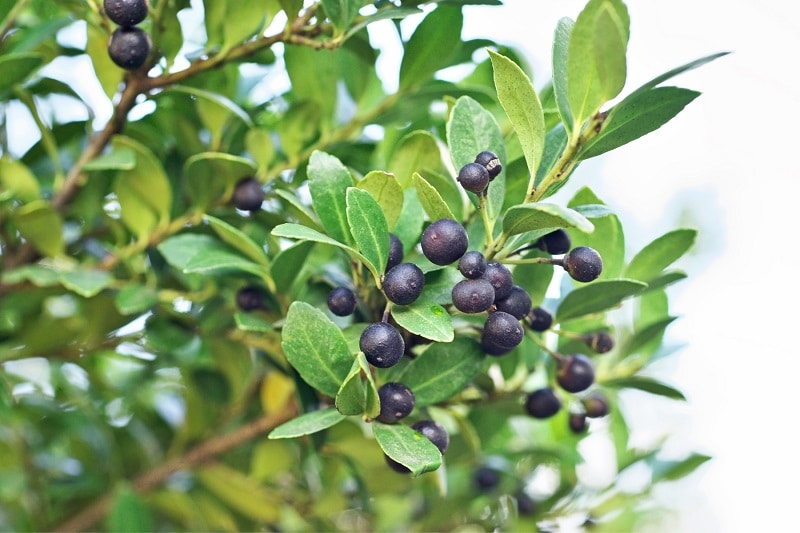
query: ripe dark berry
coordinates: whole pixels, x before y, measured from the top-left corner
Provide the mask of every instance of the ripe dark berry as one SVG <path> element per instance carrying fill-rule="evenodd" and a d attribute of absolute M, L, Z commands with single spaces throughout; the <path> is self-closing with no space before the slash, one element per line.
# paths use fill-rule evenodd
<path fill-rule="evenodd" d="M 395 382 L 388 382 L 381 386 L 378 391 L 380 403 L 380 412 L 377 418 L 380 422 L 390 424 L 395 423 L 410 414 L 414 407 L 415 403 L 415 399 L 413 393 L 408 387 L 401 383 Z"/>
<path fill-rule="evenodd" d="M 121 26 L 133 26 L 140 23 L 147 17 L 148 11 L 148 0 L 104 0 L 104 10 L 110 20 Z"/>
<path fill-rule="evenodd" d="M 328 296 L 327 303 L 329 310 L 334 314 L 338 316 L 348 316 L 354 312 L 356 305 L 356 297 L 352 290 L 346 287 L 340 286 L 331 290 Z"/>
<path fill-rule="evenodd" d="M 404 252 L 403 245 L 399 238 L 394 233 L 389 233 L 390 241 L 390 245 L 388 259 L 385 271 L 386 272 L 401 263 L 404 257 Z"/>
<path fill-rule="evenodd" d="M 525 516 L 529 516 L 533 514 L 536 509 L 536 505 L 534 501 L 525 493 L 522 491 L 520 491 L 515 494 L 517 504 L 518 514 Z"/>
<path fill-rule="evenodd" d="M 264 295 L 259 287 L 247 286 L 239 289 L 236 295 L 236 304 L 239 309 L 246 312 L 264 308 Z"/>
<path fill-rule="evenodd" d="M 531 310 L 532 303 L 530 295 L 521 287 L 517 285 L 513 285 L 510 294 L 503 299 L 495 302 L 496 309 L 510 314 L 519 320 L 525 317 Z"/>
<path fill-rule="evenodd" d="M 603 394 L 598 391 L 594 391 L 581 400 L 585 410 L 586 416 L 590 418 L 600 418 L 606 416 L 610 411 L 610 406 L 607 398 Z"/>
<path fill-rule="evenodd" d="M 561 408 L 561 402 L 552 389 L 546 387 L 529 393 L 526 397 L 525 404 L 525 408 L 529 415 L 535 418 L 543 419 L 551 417 L 557 413 Z"/>
<path fill-rule="evenodd" d="M 597 251 L 588 247 L 577 247 L 568 252 L 563 258 L 563 267 L 571 277 L 577 281 L 584 282 L 589 282 L 598 278 L 602 271 L 603 266 L 602 259 Z"/>
<path fill-rule="evenodd" d="M 465 313 L 479 313 L 488 310 L 494 301 L 495 293 L 494 289 L 490 283 L 484 279 L 467 279 L 459 282 L 452 288 L 452 302 L 457 309 Z"/>
<path fill-rule="evenodd" d="M 474 482 L 478 489 L 485 491 L 490 491 L 499 485 L 500 481 L 500 473 L 496 470 L 487 466 L 480 466 L 475 472 L 473 476 Z"/>
<path fill-rule="evenodd" d="M 383 290 L 387 298 L 394 303 L 401 305 L 408 305 L 415 301 L 421 293 L 424 286 L 424 275 L 421 269 L 416 265 L 412 263 L 401 263 L 388 271 L 384 276 L 382 284 Z"/>
<path fill-rule="evenodd" d="M 415 423 L 410 427 L 420 433 L 433 443 L 439 449 L 440 453 L 444 454 L 449 446 L 449 434 L 442 425 L 432 420 L 424 419 Z"/>
<path fill-rule="evenodd" d="M 592 363 L 585 355 L 579 354 L 575 354 L 564 357 L 560 360 L 558 366 L 559 366 L 556 377 L 559 384 L 564 390 L 574 393 L 581 392 L 589 388 L 594 381 L 594 368 Z"/>
<path fill-rule="evenodd" d="M 476 193 L 482 193 L 488 186 L 490 179 L 489 173 L 483 165 L 476 163 L 469 163 L 460 169 L 457 179 L 464 189 Z"/>
<path fill-rule="evenodd" d="M 481 346 L 484 352 L 485 353 L 492 356 L 501 356 L 511 352 L 515 348 L 509 348 L 496 344 L 490 339 L 485 336 L 481 336 Z"/>
<path fill-rule="evenodd" d="M 510 294 L 513 286 L 513 278 L 509 269 L 503 264 L 496 262 L 489 262 L 484 273 L 483 278 L 488 280 L 495 289 L 495 301 L 501 300 Z"/>
<path fill-rule="evenodd" d="M 421 237 L 421 245 L 423 253 L 432 263 L 439 265 L 448 265 L 461 258 L 467 250 L 469 243 L 467 233 L 463 226 L 455 220 L 444 218 L 431 223 L 424 231 Z"/>
<path fill-rule="evenodd" d="M 596 332 L 582 337 L 584 341 L 591 349 L 597 353 L 608 353 L 614 346 L 614 342 L 613 338 L 609 333 L 600 331 L 602 332 Z"/>
<path fill-rule="evenodd" d="M 578 434 L 584 433 L 588 427 L 587 422 L 587 416 L 583 413 L 570 413 L 569 420 L 569 427 L 572 432 Z"/>
<path fill-rule="evenodd" d="M 248 211 L 256 211 L 260 209 L 265 197 L 261 183 L 254 177 L 247 177 L 238 181 L 234 189 L 232 200 L 234 206 L 238 209 Z"/>
<path fill-rule="evenodd" d="M 368 326 L 362 333 L 360 337 L 359 344 L 360 349 L 364 354 L 368 362 L 375 367 L 386 368 L 393 366 L 401 359 L 405 349 L 405 345 L 402 337 L 395 327 L 385 322 L 376 322 Z"/>
<path fill-rule="evenodd" d="M 476 156 L 475 162 L 483 166 L 489 174 L 491 181 L 502 171 L 502 166 L 497 155 L 490 151 L 483 151 Z"/>
<path fill-rule="evenodd" d="M 497 311 L 489 315 L 484 325 L 482 336 L 482 343 L 488 346 L 510 351 L 522 342 L 524 334 L 523 329 L 518 319 L 507 313 L 501 311 Z M 490 355 L 496 355 L 491 352 Z"/>
<path fill-rule="evenodd" d="M 465 253 L 459 260 L 458 265 L 458 269 L 464 277 L 471 279 L 480 278 L 484 273 L 487 266 L 487 262 L 484 256 L 481 252 L 473 250 Z"/>
<path fill-rule="evenodd" d="M 571 240 L 569 234 L 563 229 L 558 229 L 550 233 L 539 238 L 535 245 L 540 249 L 553 255 L 563 254 L 568 252 L 571 246 Z"/>
<path fill-rule="evenodd" d="M 546 310 L 540 307 L 537 307 L 532 309 L 528 315 L 531 329 L 535 331 L 546 331 L 551 327 L 553 320 L 552 314 Z"/>
<path fill-rule="evenodd" d="M 145 62 L 150 53 L 152 44 L 149 35 L 138 27 L 124 27 L 120 26 L 111 35 L 108 45 L 108 52 L 109 56 L 116 65 L 127 70 L 135 70 L 141 67 Z"/>

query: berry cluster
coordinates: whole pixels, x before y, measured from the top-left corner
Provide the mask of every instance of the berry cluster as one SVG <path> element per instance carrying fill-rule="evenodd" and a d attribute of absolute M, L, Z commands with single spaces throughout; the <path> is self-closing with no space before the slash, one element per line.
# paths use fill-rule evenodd
<path fill-rule="evenodd" d="M 119 26 L 112 34 L 108 44 L 108 54 L 114 63 L 127 70 L 135 70 L 143 66 L 150 53 L 152 44 L 149 35 L 137 26 L 147 17 L 149 6 L 149 0 L 104 0 L 104 10 L 109 19 Z"/>

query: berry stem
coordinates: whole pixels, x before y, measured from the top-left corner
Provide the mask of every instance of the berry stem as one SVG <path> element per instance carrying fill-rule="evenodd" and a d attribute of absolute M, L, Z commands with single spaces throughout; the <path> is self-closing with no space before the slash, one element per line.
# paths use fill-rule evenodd
<path fill-rule="evenodd" d="M 534 334 L 530 331 L 528 331 L 528 337 L 532 340 L 541 348 L 545 351 L 558 362 L 563 361 L 563 356 L 549 347 L 547 345 L 540 337 Z"/>
<path fill-rule="evenodd" d="M 392 306 L 392 302 L 387 299 L 387 303 L 384 309 L 382 316 L 381 321 L 387 324 L 391 313 Z"/>
<path fill-rule="evenodd" d="M 505 264 L 523 265 L 524 264 L 547 264 L 559 266 L 563 266 L 563 262 L 561 258 L 539 257 L 520 259 L 509 259 L 505 257 L 502 262 Z"/>
<path fill-rule="evenodd" d="M 487 201 L 488 197 L 484 190 L 484 193 L 479 194 L 479 206 L 478 208 L 481 213 L 481 215 L 486 234 L 486 250 L 493 250 L 495 243 L 493 236 L 493 223 L 489 218 L 487 210 Z"/>

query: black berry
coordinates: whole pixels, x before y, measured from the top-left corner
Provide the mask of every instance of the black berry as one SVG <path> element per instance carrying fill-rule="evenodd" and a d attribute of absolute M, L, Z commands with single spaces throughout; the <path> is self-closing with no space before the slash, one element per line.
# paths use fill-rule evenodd
<path fill-rule="evenodd" d="M 564 253 L 568 252 L 571 246 L 571 240 L 569 234 L 563 229 L 558 229 L 548 234 L 543 236 L 536 241 L 536 246 L 544 251 L 554 255 L 564 254 Z"/>
<path fill-rule="evenodd" d="M 413 393 L 408 387 L 401 383 L 395 382 L 388 382 L 381 386 L 378 391 L 380 403 L 380 412 L 377 418 L 380 422 L 390 424 L 395 423 L 409 415 L 413 409 L 415 404 L 415 399 Z"/>
<path fill-rule="evenodd" d="M 509 269 L 503 264 L 496 262 L 488 262 L 483 277 L 491 283 L 495 291 L 495 300 L 498 301 L 508 296 L 511 292 L 513 285 L 513 278 Z"/>
<path fill-rule="evenodd" d="M 579 354 L 564 356 L 558 363 L 559 367 L 556 376 L 559 385 L 565 390 L 573 393 L 582 392 L 591 386 L 594 381 L 594 368 L 591 362 L 585 355 Z"/>
<path fill-rule="evenodd" d="M 532 330 L 541 332 L 547 330 L 551 327 L 553 320 L 552 314 L 543 308 L 539 307 L 534 307 L 528 315 L 530 322 L 530 326 Z"/>
<path fill-rule="evenodd" d="M 457 177 L 457 181 L 461 184 L 464 189 L 476 193 L 482 193 L 488 186 L 490 179 L 489 173 L 483 165 L 476 163 L 469 163 L 462 167 Z"/>
<path fill-rule="evenodd" d="M 519 320 L 523 319 L 531 310 L 532 303 L 531 298 L 527 291 L 518 285 L 513 285 L 510 294 L 501 300 L 494 302 L 498 311 L 502 311 L 510 314 Z"/>
<path fill-rule="evenodd" d="M 403 245 L 399 238 L 394 233 L 389 233 L 390 241 L 390 245 L 388 259 L 385 271 L 386 272 L 401 263 L 404 257 L 404 252 Z"/>
<path fill-rule="evenodd" d="M 448 265 L 461 258 L 467 250 L 469 242 L 466 230 L 456 220 L 444 218 L 431 223 L 424 231 L 421 237 L 421 245 L 423 253 L 432 263 L 439 265 Z"/>
<path fill-rule="evenodd" d="M 388 466 L 393 470 L 398 473 L 405 474 L 409 474 L 411 471 L 407 467 L 396 461 L 387 455 L 383 455 Z"/>
<path fill-rule="evenodd" d="M 264 192 L 261 183 L 254 177 L 247 177 L 238 181 L 234 189 L 232 200 L 234 206 L 238 209 L 246 211 L 256 211 L 260 209 L 264 198 Z"/>
<path fill-rule="evenodd" d="M 150 53 L 152 44 L 149 35 L 138 27 L 129 27 L 118 27 L 112 34 L 108 44 L 108 53 L 113 62 L 123 69 L 130 70 L 135 70 L 141 67 L 145 62 Z"/>
<path fill-rule="evenodd" d="M 598 278 L 602 271 L 603 266 L 602 259 L 597 251 L 588 247 L 577 247 L 568 252 L 563 258 L 563 267 L 571 277 L 577 281 L 584 282 L 589 282 Z"/>
<path fill-rule="evenodd" d="M 465 253 L 459 260 L 458 265 L 458 269 L 464 277 L 471 279 L 480 278 L 484 273 L 487 266 L 487 262 L 484 256 L 481 252 L 473 250 Z"/>
<path fill-rule="evenodd" d="M 356 297 L 352 290 L 346 287 L 340 286 L 331 290 L 328 296 L 327 303 L 329 310 L 334 314 L 338 316 L 348 316 L 354 312 L 356 305 Z"/>
<path fill-rule="evenodd" d="M 494 289 L 490 283 L 484 279 L 469 279 L 458 282 L 452 289 L 452 302 L 457 309 L 465 313 L 479 313 L 488 310 L 494 301 L 495 293 Z"/>
<path fill-rule="evenodd" d="M 607 397 L 598 391 L 594 391 L 581 400 L 587 417 L 592 418 L 600 418 L 606 416 L 610 411 L 610 407 Z"/>
<path fill-rule="evenodd" d="M 111 21 L 121 26 L 133 26 L 140 23 L 147 17 L 148 11 L 148 0 L 104 0 L 104 10 Z"/>
<path fill-rule="evenodd" d="M 413 263 L 400 263 L 388 271 L 384 276 L 382 284 L 383 290 L 387 298 L 394 303 L 401 305 L 407 305 L 415 301 L 421 293 L 424 285 L 424 275 L 421 269 Z"/>
<path fill-rule="evenodd" d="M 585 432 L 588 426 L 587 421 L 587 416 L 583 413 L 570 413 L 568 424 L 570 429 L 573 433 L 580 434 Z"/>
<path fill-rule="evenodd" d="M 440 453 L 444 454 L 449 446 L 449 434 L 442 425 L 432 420 L 424 419 L 415 423 L 410 427 L 420 433 L 433 443 L 439 449 Z"/>
<path fill-rule="evenodd" d="M 493 349 L 492 351 L 503 350 L 510 351 L 522 342 L 524 334 L 523 329 L 518 319 L 507 313 L 501 311 L 497 311 L 489 315 L 484 325 L 482 336 L 482 344 L 486 347 Z M 493 353 L 486 351 L 491 355 L 503 355 Z"/>
<path fill-rule="evenodd" d="M 490 151 L 483 151 L 476 156 L 475 162 L 483 166 L 489 174 L 490 180 L 493 180 L 502 170 L 502 166 L 497 155 Z"/>
<path fill-rule="evenodd" d="M 485 491 L 490 491 L 499 485 L 500 481 L 500 473 L 496 470 L 487 466 L 480 466 L 475 472 L 473 476 L 473 480 L 478 489 Z"/>
<path fill-rule="evenodd" d="M 555 393 L 553 389 L 546 387 L 529 393 L 526 397 L 525 404 L 525 408 L 529 415 L 535 418 L 543 419 L 551 417 L 557 413 L 561 408 L 561 402 Z"/>
<path fill-rule="evenodd" d="M 252 286 L 248 286 L 238 289 L 236 296 L 236 303 L 238 308 L 243 311 L 251 311 L 264 308 L 264 295 L 260 288 Z"/>
<path fill-rule="evenodd" d="M 594 332 L 596 333 L 589 334 L 582 337 L 585 343 L 596 353 L 608 353 L 614 346 L 614 341 L 612 336 L 606 332 Z"/>
<path fill-rule="evenodd" d="M 360 337 L 359 344 L 360 349 L 364 354 L 368 362 L 375 367 L 386 368 L 393 366 L 399 361 L 403 354 L 405 349 L 405 345 L 402 337 L 395 327 L 385 322 L 378 322 L 369 325 L 362 333 Z"/>
<path fill-rule="evenodd" d="M 527 494 L 520 490 L 520 491 L 515 494 L 515 498 L 517 503 L 517 509 L 519 514 L 525 516 L 530 516 L 535 512 L 536 508 L 536 504 Z"/>

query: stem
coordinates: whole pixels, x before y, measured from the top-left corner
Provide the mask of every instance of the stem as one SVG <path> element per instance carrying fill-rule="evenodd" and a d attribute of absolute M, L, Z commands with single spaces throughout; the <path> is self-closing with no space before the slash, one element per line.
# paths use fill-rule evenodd
<path fill-rule="evenodd" d="M 487 209 L 487 201 L 488 197 L 484 190 L 484 192 L 479 194 L 479 205 L 478 209 L 481 213 L 482 219 L 486 234 L 486 250 L 492 250 L 495 244 L 493 236 L 493 222 L 489 219 Z"/>
<path fill-rule="evenodd" d="M 561 266 L 563 261 L 559 258 L 539 257 L 534 258 L 518 259 L 504 259 L 502 262 L 506 264 L 522 265 L 525 264 L 547 264 Z"/>

